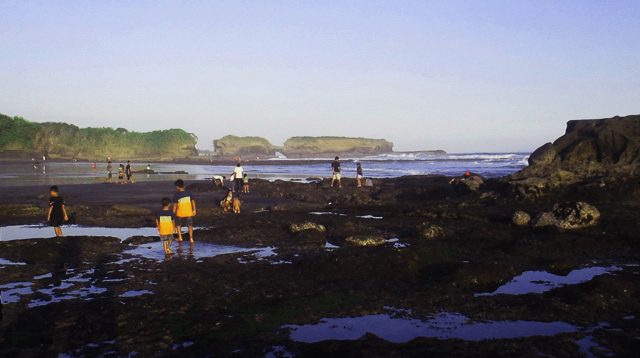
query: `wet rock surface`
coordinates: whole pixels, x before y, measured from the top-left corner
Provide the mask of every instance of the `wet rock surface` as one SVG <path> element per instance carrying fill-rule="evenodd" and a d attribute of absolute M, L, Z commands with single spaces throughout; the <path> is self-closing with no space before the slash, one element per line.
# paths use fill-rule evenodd
<path fill-rule="evenodd" d="M 126 239 L 92 236 L 0 241 L 0 285 L 3 315 L 0 325 L 0 356 L 126 356 L 134 352 L 142 356 L 256 356 L 293 354 L 297 356 L 513 356 L 542 355 L 567 356 L 603 352 L 629 357 L 638 351 L 640 330 L 640 278 L 639 206 L 634 200 L 615 200 L 638 188 L 638 182 L 619 182 L 618 186 L 564 187 L 550 193 L 546 188 L 538 199 L 520 198 L 504 180 L 487 180 L 477 191 L 459 190 L 444 177 L 428 176 L 375 180 L 373 187 L 356 190 L 353 180 L 345 180 L 343 189 L 331 188 L 326 180 L 310 184 L 253 180 L 252 193 L 243 196 L 242 215 L 223 214 L 216 206 L 222 191 L 205 182 L 193 182 L 198 202 L 194 245 L 174 243 L 174 254 L 165 258 L 157 237 L 132 235 Z M 159 198 L 172 195 L 173 185 L 169 182 L 126 186 L 82 185 L 61 188 L 78 224 L 111 227 L 151 227 Z M 26 189 L 1 188 L 3 223 L 26 224 L 42 222 L 41 210 L 28 209 L 13 217 L 9 205 L 29 205 L 40 209 L 43 200 L 23 194 L 46 192 L 46 186 Z M 553 223 L 551 230 L 512 225 L 513 213 L 519 210 L 528 213 L 549 213 Z M 353 238 L 375 238 L 375 246 L 351 246 Z M 345 324 L 358 329 L 353 339 L 341 339 Z M 559 230 L 556 225 L 563 220 L 578 227 Z M 292 224 L 313 223 L 305 230 L 292 230 Z M 395 337 L 387 328 L 400 327 L 404 335 Z M 296 339 L 309 331 L 314 339 Z M 517 287 L 535 287 L 510 294 Z M 122 210 L 121 204 L 135 207 Z"/>

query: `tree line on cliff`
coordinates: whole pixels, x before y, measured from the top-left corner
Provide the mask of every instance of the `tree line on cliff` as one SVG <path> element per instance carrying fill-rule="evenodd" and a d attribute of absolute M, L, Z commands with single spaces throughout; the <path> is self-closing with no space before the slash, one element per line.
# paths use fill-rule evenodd
<path fill-rule="evenodd" d="M 72 124 L 47 122 L 43 123 L 30 122 L 21 117 L 11 117 L 0 114 L 0 155 L 6 158 L 16 158 L 45 155 L 50 158 L 73 159 L 101 160 L 107 157 L 141 159 L 169 159 L 184 158 L 198 154 L 195 147 L 197 140 L 196 136 L 181 129 L 174 129 L 154 131 L 144 133 L 131 131 L 121 128 L 80 128 Z"/>

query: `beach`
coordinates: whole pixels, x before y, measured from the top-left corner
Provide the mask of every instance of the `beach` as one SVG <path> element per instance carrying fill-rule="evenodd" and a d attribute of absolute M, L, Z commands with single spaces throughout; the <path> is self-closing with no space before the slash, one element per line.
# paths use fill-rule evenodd
<path fill-rule="evenodd" d="M 573 189 L 535 200 L 519 200 L 502 179 L 490 179 L 478 190 L 450 184 L 451 176 L 413 176 L 373 180 L 373 187 L 356 188 L 354 179 L 344 180 L 342 189 L 329 187 L 329 180 L 307 183 L 287 181 L 252 180 L 251 193 L 244 195 L 241 215 L 225 214 L 216 206 L 226 192 L 207 181 L 186 181 L 198 204 L 194 247 L 184 241 L 172 257 L 164 257 L 158 238 L 149 233 L 161 197 L 173 195 L 172 181 L 141 182 L 133 184 L 79 184 L 61 186 L 76 232 L 85 236 L 13 240 L 4 233 L 0 242 L 0 287 L 3 299 L 0 352 L 4 356 L 81 355 L 158 354 L 241 356 L 331 355 L 410 356 L 436 355 L 454 350 L 461 355 L 526 355 L 530 353 L 574 355 L 600 349 L 623 357 L 637 350 L 639 303 L 637 217 L 634 201 L 620 193 L 637 187 L 637 183 L 615 191 L 581 186 L 580 195 Z M 517 209 L 534 214 L 586 195 L 603 214 L 600 224 L 576 231 L 514 226 L 512 216 Z M 43 224 L 47 186 L 1 186 L 0 219 L 6 232 L 17 235 L 32 225 Z M 136 236 L 123 228 L 141 228 Z M 607 342 L 605 349 L 595 342 Z"/>

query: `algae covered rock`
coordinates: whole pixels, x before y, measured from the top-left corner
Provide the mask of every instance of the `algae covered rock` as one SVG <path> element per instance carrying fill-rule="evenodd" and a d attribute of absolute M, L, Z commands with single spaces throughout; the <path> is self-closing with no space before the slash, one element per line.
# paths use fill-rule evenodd
<path fill-rule="evenodd" d="M 574 203 L 556 204 L 551 213 L 558 219 L 556 227 L 566 230 L 572 230 L 584 228 L 596 225 L 598 224 L 600 217 L 600 213 L 598 209 L 592 205 L 584 202 L 578 202 Z"/>
<path fill-rule="evenodd" d="M 597 225 L 600 218 L 600 213 L 596 207 L 584 202 L 555 204 L 552 211 L 540 213 L 532 222 L 533 227 L 548 227 L 553 226 L 560 229 L 567 230 L 575 230 Z"/>
<path fill-rule="evenodd" d="M 424 223 L 418 226 L 418 230 L 420 237 L 428 240 L 432 240 L 441 238 L 445 236 L 445 231 L 441 226 L 430 223 Z"/>
<path fill-rule="evenodd" d="M 319 224 L 307 221 L 306 222 L 300 223 L 294 223 L 289 226 L 289 231 L 294 234 L 300 233 L 304 231 L 313 230 L 322 233 L 326 232 L 326 229 L 324 225 Z"/>
<path fill-rule="evenodd" d="M 376 235 L 356 235 L 345 238 L 345 243 L 350 246 L 366 247 L 373 246 L 379 246 L 385 244 L 385 240 L 382 236 Z"/>
<path fill-rule="evenodd" d="M 517 226 L 528 226 L 531 222 L 531 216 L 527 213 L 523 211 L 517 211 L 513 214 L 512 219 L 512 223 Z"/>

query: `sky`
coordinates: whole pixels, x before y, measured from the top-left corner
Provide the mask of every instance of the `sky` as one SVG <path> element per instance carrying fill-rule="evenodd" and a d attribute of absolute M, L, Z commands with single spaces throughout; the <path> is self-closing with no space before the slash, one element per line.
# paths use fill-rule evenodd
<path fill-rule="evenodd" d="M 542 0 L 425 1 L 377 0 L 351 1 L 51 1 L 1 0 L 0 13 L 0 113 L 22 116 L 30 120 L 70 122 L 79 126 L 118 127 L 141 131 L 180 127 L 199 136 L 198 148 L 212 149 L 211 141 L 227 134 L 264 136 L 277 145 L 296 135 L 331 135 L 385 138 L 395 143 L 395 150 L 443 149 L 452 152 L 530 151 L 562 134 L 567 120 L 640 114 L 640 1 Z"/>

